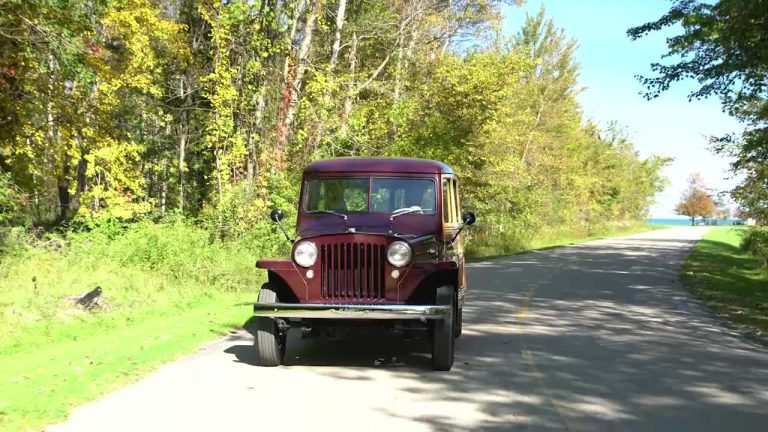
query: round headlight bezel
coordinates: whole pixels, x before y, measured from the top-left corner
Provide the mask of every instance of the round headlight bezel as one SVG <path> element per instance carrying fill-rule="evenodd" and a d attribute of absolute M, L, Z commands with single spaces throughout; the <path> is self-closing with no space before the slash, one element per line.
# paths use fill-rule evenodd
<path fill-rule="evenodd" d="M 312 241 L 303 241 L 298 243 L 294 249 L 293 258 L 295 263 L 300 266 L 307 268 L 313 266 L 317 260 L 318 254 L 317 246 Z"/>
<path fill-rule="evenodd" d="M 399 268 L 403 267 L 409 264 L 411 261 L 413 253 L 412 254 L 412 249 L 409 244 L 403 241 L 395 241 L 388 246 L 386 256 L 387 254 L 387 261 L 392 265 Z M 392 252 L 397 249 L 402 255 L 402 251 L 406 253 L 406 257 L 403 259 L 396 259 L 396 255 Z"/>

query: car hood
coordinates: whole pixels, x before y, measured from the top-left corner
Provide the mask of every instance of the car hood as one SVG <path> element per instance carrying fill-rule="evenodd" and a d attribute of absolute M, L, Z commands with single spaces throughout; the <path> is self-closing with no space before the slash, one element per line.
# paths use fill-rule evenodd
<path fill-rule="evenodd" d="M 337 228 L 325 227 L 315 227 L 299 231 L 299 237 L 303 238 L 307 238 L 319 236 L 339 234 L 361 234 L 380 235 L 393 236 L 405 239 L 412 239 L 425 236 L 432 234 L 431 232 L 398 232 L 394 231 L 390 234 L 389 227 L 375 226 L 355 226 L 351 225 L 346 230 Z"/>

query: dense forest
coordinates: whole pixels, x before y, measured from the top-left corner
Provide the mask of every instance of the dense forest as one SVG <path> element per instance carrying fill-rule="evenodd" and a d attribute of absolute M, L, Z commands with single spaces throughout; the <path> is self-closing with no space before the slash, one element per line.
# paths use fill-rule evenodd
<path fill-rule="evenodd" d="M 308 161 L 335 156 L 372 155 L 423 157 L 448 162 L 462 175 L 465 206 L 480 215 L 477 238 L 507 238 L 521 243 L 548 232 L 586 234 L 642 220 L 664 181 L 659 172 L 667 160 L 661 157 L 640 158 L 619 125 L 601 130 L 582 115 L 577 99 L 579 66 L 574 57 L 577 44 L 541 13 L 528 17 L 520 31 L 509 37 L 501 33 L 502 7 L 513 1 L 405 0 L 0 0 L 0 223 L 68 230 L 107 216 L 128 222 L 185 218 L 206 227 L 221 240 L 256 232 L 273 233 L 265 217 L 272 206 L 295 210 L 300 170 Z"/>

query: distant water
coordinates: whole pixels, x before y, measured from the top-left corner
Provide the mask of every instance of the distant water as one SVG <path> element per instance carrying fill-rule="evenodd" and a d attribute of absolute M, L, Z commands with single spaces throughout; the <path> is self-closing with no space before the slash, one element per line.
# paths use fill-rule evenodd
<path fill-rule="evenodd" d="M 677 219 L 673 218 L 669 219 L 659 219 L 653 218 L 645 220 L 647 223 L 653 225 L 691 225 L 690 219 Z M 727 219 L 723 220 L 719 219 L 713 219 L 705 221 L 701 219 L 697 219 L 695 224 L 718 225 L 731 225 L 740 220 L 734 219 Z"/>

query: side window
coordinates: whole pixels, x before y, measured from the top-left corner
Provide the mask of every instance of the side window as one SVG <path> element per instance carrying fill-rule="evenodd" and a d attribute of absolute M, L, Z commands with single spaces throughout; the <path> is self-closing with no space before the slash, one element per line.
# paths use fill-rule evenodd
<path fill-rule="evenodd" d="M 453 197 L 452 204 L 454 217 L 453 221 L 458 224 L 461 220 L 460 207 L 460 203 L 458 197 L 458 185 L 457 181 L 454 177 L 451 181 L 452 183 L 452 191 Z"/>
<path fill-rule="evenodd" d="M 442 183 L 442 207 L 443 219 L 444 223 L 451 223 L 451 205 L 450 180 L 447 178 L 443 178 Z"/>

